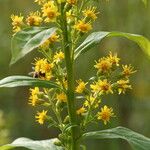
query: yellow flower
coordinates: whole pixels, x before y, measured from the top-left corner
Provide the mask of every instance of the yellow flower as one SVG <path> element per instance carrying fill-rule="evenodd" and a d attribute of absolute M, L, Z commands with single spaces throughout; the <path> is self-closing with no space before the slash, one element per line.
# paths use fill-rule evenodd
<path fill-rule="evenodd" d="M 51 63 L 52 64 L 48 63 L 48 60 L 46 59 L 36 59 L 35 66 L 35 72 L 39 72 L 44 74 L 45 73 L 52 71 L 50 70 L 55 66 Z"/>
<path fill-rule="evenodd" d="M 103 95 L 103 93 L 109 94 L 107 93 L 112 93 L 113 94 L 112 88 L 110 82 L 106 81 L 108 80 L 106 79 L 102 80 L 99 80 L 98 83 L 100 90 L 100 91 Z"/>
<path fill-rule="evenodd" d="M 130 75 L 136 72 L 136 70 L 134 70 L 134 68 L 130 65 L 122 65 L 123 70 L 122 73 L 123 76 L 128 78 Z"/>
<path fill-rule="evenodd" d="M 106 79 L 102 80 L 97 80 L 99 81 L 94 84 L 91 84 L 90 86 L 92 90 L 92 92 L 97 93 L 104 94 L 104 93 L 108 94 L 109 93 L 113 94 L 112 87 L 110 83 L 111 82 L 106 81 L 108 80 Z"/>
<path fill-rule="evenodd" d="M 38 115 L 34 117 L 36 118 L 38 123 L 40 124 L 44 124 L 44 123 L 48 116 L 47 115 L 47 111 L 43 110 L 42 112 L 38 112 L 37 114 Z"/>
<path fill-rule="evenodd" d="M 36 73 L 37 73 L 39 78 L 47 80 L 49 80 L 53 77 L 52 74 L 52 70 L 54 66 L 54 64 L 53 63 L 49 63 L 47 59 L 34 59 L 37 61 L 34 63 L 35 67 L 34 68 Z"/>
<path fill-rule="evenodd" d="M 53 1 L 48 1 L 50 2 L 45 3 L 42 8 L 43 16 L 43 17 L 47 17 L 46 18 L 44 21 L 47 23 L 51 22 L 55 22 L 58 15 L 59 17 L 60 13 L 58 12 L 58 8 L 55 6 Z"/>
<path fill-rule="evenodd" d="M 108 124 L 106 123 L 110 121 L 110 117 L 114 117 L 113 109 L 111 108 L 109 108 L 105 105 L 102 109 L 101 107 L 101 111 L 97 113 L 98 118 L 97 116 L 98 120 L 103 120 L 105 125 Z"/>
<path fill-rule="evenodd" d="M 50 38 L 45 41 L 40 47 L 41 48 L 44 50 L 49 49 L 50 44 L 52 44 L 59 41 L 59 34 L 58 36 L 55 32 L 54 34 L 52 34 Z"/>
<path fill-rule="evenodd" d="M 90 108 L 91 106 L 95 106 L 93 107 L 96 108 L 98 107 L 100 102 L 101 102 L 101 100 L 97 100 L 96 98 L 91 95 L 86 98 L 87 99 L 84 103 L 84 106 Z"/>
<path fill-rule="evenodd" d="M 129 85 L 129 80 L 119 80 L 118 82 L 117 80 L 118 88 L 118 93 L 121 94 L 122 92 L 124 95 L 127 89 L 132 89 L 131 85 Z"/>
<path fill-rule="evenodd" d="M 54 62 L 57 63 L 58 63 L 63 60 L 65 56 L 64 57 L 64 53 L 60 51 L 61 52 L 56 52 L 54 56 Z"/>
<path fill-rule="evenodd" d="M 77 0 L 67 0 L 67 4 L 68 3 L 71 5 L 75 5 L 77 2 Z"/>
<path fill-rule="evenodd" d="M 75 91 L 78 93 L 83 93 L 84 89 L 85 91 L 86 85 L 88 83 L 83 82 L 81 79 L 77 81 L 78 85 L 79 86 L 77 86 Z"/>
<path fill-rule="evenodd" d="M 39 88 L 37 87 L 33 88 L 35 89 L 30 89 L 30 94 L 31 94 L 29 98 L 29 104 L 33 106 L 35 106 L 39 103 L 39 99 L 38 96 L 40 93 Z"/>
<path fill-rule="evenodd" d="M 61 93 L 56 95 L 57 100 L 61 101 L 62 102 L 67 102 L 67 97 L 65 93 Z"/>
<path fill-rule="evenodd" d="M 93 66 L 97 69 L 98 69 L 99 72 L 105 73 L 109 71 L 110 71 L 111 67 L 112 69 L 112 64 L 108 59 L 104 57 L 104 58 L 99 59 L 97 63 L 96 61 L 96 65 Z"/>
<path fill-rule="evenodd" d="M 29 26 L 39 26 L 41 23 L 43 19 L 42 18 L 40 12 L 36 11 L 37 12 L 31 12 L 27 18 L 26 21 Z"/>
<path fill-rule="evenodd" d="M 59 40 L 59 35 L 58 35 L 55 33 L 53 33 L 49 39 L 50 43 L 58 42 Z"/>
<path fill-rule="evenodd" d="M 81 115 L 86 112 L 86 109 L 83 107 L 82 107 L 75 112 L 79 115 Z"/>
<path fill-rule="evenodd" d="M 95 15 L 99 14 L 94 11 L 96 11 L 96 7 L 92 7 L 85 9 L 83 12 L 84 16 L 94 20 L 98 19 L 97 18 L 97 16 Z"/>
<path fill-rule="evenodd" d="M 23 19 L 24 17 L 20 15 L 20 16 L 15 15 L 11 15 L 12 22 L 13 30 L 14 34 L 15 33 L 21 30 L 21 28 L 23 24 Z"/>
<path fill-rule="evenodd" d="M 119 65 L 120 58 L 117 57 L 117 54 L 112 55 L 111 51 L 109 54 L 109 57 L 107 57 L 108 61 L 109 61 L 113 64 L 112 65 L 120 66 Z"/>
<path fill-rule="evenodd" d="M 87 23 L 84 21 L 79 20 L 74 26 L 75 29 L 83 33 L 86 33 L 92 29 L 92 27 L 90 23 Z"/>

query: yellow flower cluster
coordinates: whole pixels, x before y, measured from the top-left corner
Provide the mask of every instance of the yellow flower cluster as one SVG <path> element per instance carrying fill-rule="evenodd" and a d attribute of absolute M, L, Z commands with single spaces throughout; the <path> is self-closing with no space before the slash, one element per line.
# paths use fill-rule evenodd
<path fill-rule="evenodd" d="M 61 51 L 57 52 L 55 52 L 49 59 L 49 60 L 45 58 L 40 59 L 40 58 L 34 60 L 36 61 L 32 64 L 34 65 L 33 70 L 33 76 L 34 78 L 38 78 L 44 80 L 52 80 L 58 84 L 61 85 L 62 89 L 66 90 L 67 86 L 67 81 L 65 77 L 65 73 L 61 65 L 63 65 L 64 55 L 65 54 Z M 56 106 L 57 101 L 59 105 L 60 103 L 64 102 L 67 102 L 67 97 L 65 93 L 61 89 L 56 92 L 56 90 L 54 93 L 53 89 L 48 89 L 44 88 L 41 92 L 38 87 L 34 87 L 36 88 L 30 89 L 29 104 L 37 108 L 39 108 L 36 106 L 39 106 L 46 107 L 46 109 L 48 109 L 47 107 L 51 106 L 56 107 L 52 109 L 57 109 L 57 112 L 59 108 L 57 108 Z M 44 124 L 48 117 L 46 114 L 47 114 L 47 111 L 43 111 L 40 113 L 39 111 L 36 117 L 38 123 L 39 122 L 40 124 Z M 55 33 L 51 40 L 49 41 L 54 41 L 58 38 L 55 38 L 56 34 Z M 60 80 L 60 77 L 59 72 L 63 73 L 61 74 L 62 76 Z M 56 113 L 56 110 L 55 111 Z"/>
<path fill-rule="evenodd" d="M 64 61 L 65 56 L 63 51 L 64 47 L 69 45 L 71 53 L 71 60 L 74 54 L 73 52 L 82 36 L 92 30 L 93 23 L 97 18 L 99 14 L 96 7 L 94 7 L 90 0 L 84 4 L 85 1 L 73 0 L 34 0 L 34 2 L 38 4 L 40 8 L 39 10 L 34 12 L 30 12 L 26 17 L 14 15 L 11 16 L 12 21 L 13 31 L 15 33 L 27 27 L 36 26 L 44 26 L 49 27 L 50 23 L 57 27 L 57 31 L 50 35 L 46 40 L 41 42 L 41 45 L 36 49 L 43 54 L 45 58 L 39 59 L 35 59 L 33 70 L 33 77 L 48 81 L 48 82 L 52 81 L 61 87 L 58 89 L 53 88 L 49 89 L 45 88 L 40 89 L 36 87 L 30 90 L 29 104 L 35 107 L 40 106 L 44 107 L 44 110 L 38 112 L 35 118 L 39 124 L 43 124 L 50 119 L 47 111 L 50 107 L 56 118 L 51 120 L 57 127 L 64 126 L 64 121 L 62 116 L 61 118 L 62 112 L 67 108 L 68 84 L 69 82 Z M 118 94 L 123 94 L 128 90 L 132 89 L 129 78 L 132 74 L 136 72 L 131 65 L 120 65 L 120 58 L 118 58 L 117 54 L 113 54 L 110 52 L 108 56 L 99 59 L 94 66 L 97 72 L 93 79 L 85 83 L 82 79 L 77 80 L 77 85 L 72 92 L 75 96 L 76 100 L 81 99 L 80 105 L 76 111 L 81 122 L 80 123 L 84 129 L 88 123 L 98 120 L 96 119 L 103 121 L 105 125 L 110 121 L 111 117 L 114 117 L 113 109 L 105 105 L 101 107 L 101 102 L 105 95 L 117 93 Z M 68 39 L 67 43 L 63 42 L 67 39 L 63 34 L 68 34 Z M 67 33 L 64 30 L 66 26 Z M 59 46 L 56 48 L 57 44 Z M 63 11 L 61 10 L 63 7 Z"/>
<path fill-rule="evenodd" d="M 98 71 L 100 73 L 109 73 L 114 66 L 119 66 L 119 62 L 120 58 L 117 57 L 117 54 L 114 55 L 114 57 L 110 51 L 110 53 L 108 57 L 104 57 L 98 60 L 98 63 L 97 61 L 95 66 L 94 66 Z"/>
<path fill-rule="evenodd" d="M 78 84 L 75 91 L 79 94 L 82 94 L 83 96 L 84 101 L 81 107 L 77 110 L 77 114 L 82 117 L 85 116 L 85 121 L 83 121 L 83 125 L 85 125 L 92 121 L 94 121 L 95 117 L 96 116 L 98 120 L 102 120 L 106 126 L 107 122 L 109 122 L 111 117 L 114 117 L 113 109 L 106 106 L 102 107 L 101 106 L 101 100 L 105 95 L 110 94 L 118 93 L 119 94 L 123 93 L 124 94 L 128 89 L 132 89 L 129 80 L 130 75 L 131 75 L 136 72 L 132 66 L 130 65 L 120 65 L 120 58 L 118 58 L 117 54 L 112 54 L 110 51 L 109 55 L 98 60 L 94 66 L 97 70 L 97 74 L 93 79 L 92 83 L 89 83 L 92 81 L 90 81 L 86 83 L 81 80 L 81 79 L 77 81 Z M 95 114 L 96 110 L 99 112 Z M 99 111 L 98 110 L 100 106 L 100 111 Z"/>

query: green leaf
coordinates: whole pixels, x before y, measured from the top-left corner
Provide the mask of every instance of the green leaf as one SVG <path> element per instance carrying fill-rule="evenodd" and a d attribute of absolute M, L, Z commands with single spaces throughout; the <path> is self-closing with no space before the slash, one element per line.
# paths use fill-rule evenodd
<path fill-rule="evenodd" d="M 119 32 L 95 32 L 91 34 L 85 39 L 85 40 L 75 51 L 75 59 L 81 54 L 86 52 L 92 48 L 94 46 L 99 44 L 104 38 L 113 37 L 124 37 L 138 44 L 145 53 L 149 56 L 150 56 L 150 41 L 146 38 L 143 36 L 134 34 Z"/>
<path fill-rule="evenodd" d="M 55 141 L 57 141 L 57 139 L 44 140 L 38 141 L 40 140 L 34 141 L 33 140 L 26 138 L 19 138 L 15 140 L 15 141 L 10 144 L 5 145 L 1 147 L 0 146 L 0 150 L 6 150 L 13 149 L 18 147 L 22 147 L 27 148 L 31 150 L 63 150 L 62 148 L 55 145 L 54 144 Z"/>
<path fill-rule="evenodd" d="M 49 29 L 41 27 L 30 27 L 32 28 L 27 28 L 15 34 L 12 39 L 12 57 L 10 65 L 14 64 L 16 62 L 30 52 L 41 45 L 42 44 L 56 31 L 56 28 L 51 28 Z"/>
<path fill-rule="evenodd" d="M 60 86 L 55 83 L 51 81 L 48 81 L 34 78 L 26 76 L 10 76 L 5 78 L 1 80 L 0 81 L 0 87 L 12 87 L 27 86 L 31 86 L 36 87 L 34 86 L 49 88 L 60 88 Z"/>
<path fill-rule="evenodd" d="M 114 128 L 100 131 L 85 133 L 83 136 L 84 139 L 92 138 L 99 139 L 123 139 L 127 141 L 135 150 L 149 150 L 150 148 L 150 138 L 148 138 L 144 136 L 129 129 L 122 127 L 118 127 Z"/>

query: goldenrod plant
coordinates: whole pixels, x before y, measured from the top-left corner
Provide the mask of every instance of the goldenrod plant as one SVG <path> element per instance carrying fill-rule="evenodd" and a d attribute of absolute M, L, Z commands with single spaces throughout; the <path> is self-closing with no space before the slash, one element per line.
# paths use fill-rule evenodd
<path fill-rule="evenodd" d="M 28 103 L 35 111 L 35 121 L 41 125 L 57 128 L 60 132 L 57 138 L 48 140 L 36 141 L 25 138 L 20 138 L 14 141 L 13 143 L 0 147 L 1 150 L 14 149 L 17 147 L 24 147 L 33 150 L 86 150 L 86 148 L 83 144 L 84 140 L 92 138 L 101 139 L 111 139 L 120 138 L 128 141 L 131 146 L 137 150 L 146 150 L 150 149 L 150 139 L 133 131 L 124 127 L 118 127 L 110 129 L 92 132 L 89 132 L 87 127 L 93 123 L 102 123 L 105 127 L 112 119 L 116 119 L 117 115 L 111 106 L 106 105 L 104 100 L 106 95 L 120 94 L 124 94 L 133 88 L 130 82 L 130 78 L 137 70 L 130 64 L 122 64 L 121 60 L 116 53 L 109 52 L 107 56 L 102 57 L 95 61 L 95 65 L 93 67 L 96 73 L 87 81 L 80 79 L 75 79 L 75 73 L 76 71 L 74 67 L 76 60 L 82 58 L 82 54 L 86 52 L 98 44 L 104 39 L 111 37 L 124 37 L 138 44 L 147 55 L 150 55 L 150 41 L 146 38 L 140 35 L 118 32 L 114 32 L 100 31 L 91 33 L 93 29 L 93 25 L 100 13 L 96 6 L 96 0 L 35 0 L 34 2 L 39 6 L 37 11 L 31 12 L 25 17 L 21 14 L 15 15 L 11 15 L 13 29 L 12 46 L 12 54 L 11 65 L 12 65 L 29 53 L 34 50 L 38 53 L 41 53 L 43 57 L 39 58 L 34 58 L 32 64 L 31 71 L 28 76 L 11 76 L 0 80 L 0 87 L 9 87 L 28 86 L 30 87 L 29 92 L 30 94 Z"/>

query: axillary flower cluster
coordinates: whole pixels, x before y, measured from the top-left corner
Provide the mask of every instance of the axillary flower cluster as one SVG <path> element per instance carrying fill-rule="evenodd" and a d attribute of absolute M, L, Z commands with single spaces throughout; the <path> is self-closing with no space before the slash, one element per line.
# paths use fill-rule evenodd
<path fill-rule="evenodd" d="M 64 23 L 62 26 L 63 20 L 62 11 L 65 12 L 67 31 L 69 42 L 68 44 L 70 47 L 72 62 L 74 62 L 74 51 L 82 37 L 88 33 L 92 29 L 93 23 L 97 18 L 99 13 L 94 5 L 93 7 L 94 1 L 92 0 L 34 0 L 40 6 L 39 10 L 35 12 L 31 12 L 25 17 L 20 14 L 19 16 L 15 15 L 11 16 L 14 34 L 26 28 L 35 27 L 45 26 L 47 27 L 51 24 L 55 24 L 57 30 L 52 34 L 53 35 L 37 48 L 37 51 L 41 53 L 45 57 L 39 58 L 35 58 L 32 64 L 33 65 L 32 70 L 30 74 L 35 78 L 43 80 L 52 81 L 58 84 L 60 88 L 57 89 L 53 88 L 50 89 L 46 88 L 41 88 L 37 87 L 30 89 L 29 104 L 30 105 L 37 109 L 37 114 L 35 115 L 36 121 L 40 124 L 47 124 L 48 127 L 52 126 L 56 127 L 60 129 L 62 133 L 59 135 L 60 145 L 67 148 L 67 143 L 65 138 L 69 138 L 68 134 L 69 130 L 67 130 L 70 124 L 69 120 L 68 107 L 68 98 L 67 93 L 68 89 L 67 70 L 65 58 L 64 45 Z M 115 115 L 112 108 L 106 105 L 101 104 L 103 99 L 105 95 L 117 93 L 118 94 L 124 94 L 128 90 L 132 89 L 129 78 L 132 74 L 136 72 L 131 65 L 120 65 L 120 59 L 117 55 L 110 52 L 106 57 L 101 58 L 97 61 L 95 61 L 94 67 L 96 71 L 96 75 L 91 78 L 85 82 L 81 79 L 76 80 L 73 84 L 76 85 L 74 92 L 76 104 L 79 100 L 79 104 L 76 105 L 76 115 L 79 123 L 78 124 L 83 133 L 86 129 L 87 125 L 94 122 L 101 121 L 106 125 L 110 121 L 111 117 L 114 117 Z"/>

